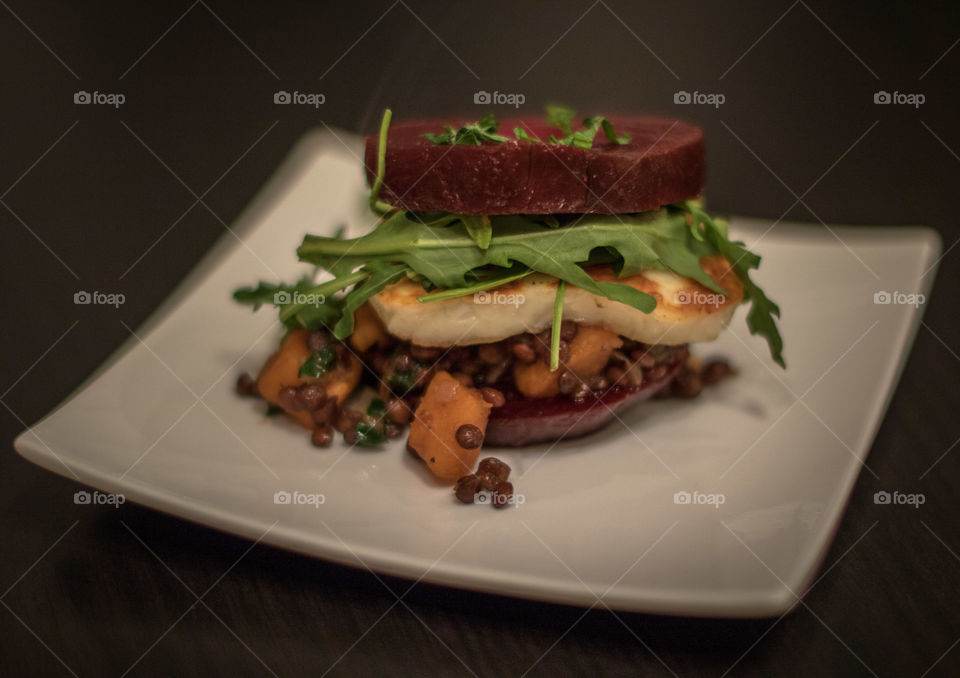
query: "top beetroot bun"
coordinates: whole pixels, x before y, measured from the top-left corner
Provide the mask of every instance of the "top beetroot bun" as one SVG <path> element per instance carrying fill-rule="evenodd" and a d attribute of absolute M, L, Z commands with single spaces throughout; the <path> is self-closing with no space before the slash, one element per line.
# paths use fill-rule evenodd
<path fill-rule="evenodd" d="M 632 140 L 623 146 L 610 142 L 599 132 L 591 149 L 514 140 L 513 128 L 520 127 L 533 137 L 563 136 L 559 129 L 547 126 L 543 119 L 504 119 L 498 131 L 510 140 L 499 144 L 469 145 L 437 145 L 420 135 L 441 132 L 446 124 L 457 128 L 473 121 L 430 120 L 412 121 L 390 125 L 387 144 L 384 182 L 378 199 L 394 206 L 415 211 L 442 211 L 466 214 L 488 214 L 624 213 L 650 211 L 671 203 L 701 196 L 706 168 L 702 129 L 677 120 L 653 117 L 619 116 L 610 118 L 618 135 L 629 133 Z M 378 139 L 376 135 L 366 136 L 365 167 L 369 183 L 375 178 Z"/>

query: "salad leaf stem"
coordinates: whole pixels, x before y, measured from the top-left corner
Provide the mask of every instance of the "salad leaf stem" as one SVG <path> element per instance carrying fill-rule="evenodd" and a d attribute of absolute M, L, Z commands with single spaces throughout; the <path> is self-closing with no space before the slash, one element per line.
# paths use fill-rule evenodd
<path fill-rule="evenodd" d="M 475 283 L 462 287 L 445 289 L 416 298 L 419 302 L 424 303 L 466 296 L 497 288 L 531 275 L 533 271 L 524 267 L 514 267 L 509 270 L 522 269 L 514 273 L 509 272 L 503 275 L 486 278 Z"/>
<path fill-rule="evenodd" d="M 559 345 L 561 329 L 563 308 L 566 286 L 565 280 L 559 280 L 554 302 L 550 349 L 550 372 L 558 370 L 559 360 Z"/>

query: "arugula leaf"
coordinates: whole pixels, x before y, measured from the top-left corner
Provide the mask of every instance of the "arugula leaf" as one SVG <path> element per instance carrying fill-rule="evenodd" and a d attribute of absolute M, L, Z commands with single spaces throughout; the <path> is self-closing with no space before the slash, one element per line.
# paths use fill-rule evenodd
<path fill-rule="evenodd" d="M 691 216 L 690 230 L 699 234 L 699 239 L 710 244 L 733 265 L 734 270 L 743 285 L 745 302 L 749 301 L 751 306 L 747 316 L 747 322 L 750 333 L 754 335 L 758 334 L 766 339 L 772 359 L 782 367 L 787 368 L 782 354 L 783 342 L 773 317 L 780 318 L 780 308 L 750 279 L 749 270 L 758 268 L 761 260 L 759 256 L 747 250 L 742 242 L 729 240 L 725 223 L 714 220 L 695 204 L 689 203 L 680 204 L 679 208 Z"/>
<path fill-rule="evenodd" d="M 439 134 L 427 133 L 420 135 L 435 144 L 442 145 L 483 145 L 484 142 L 501 143 L 508 141 L 507 137 L 497 134 L 499 124 L 496 120 L 495 115 L 491 113 L 485 116 L 475 123 L 466 125 L 455 131 L 450 125 L 445 126 L 445 132 Z"/>
<path fill-rule="evenodd" d="M 578 264 L 588 261 L 594 248 L 611 247 L 622 260 L 618 270 L 621 276 L 632 275 L 648 269 L 672 270 L 693 278 L 715 292 L 724 292 L 699 266 L 699 257 L 716 251 L 700 242 L 695 248 L 683 213 L 663 210 L 636 216 L 614 217 L 602 215 L 583 215 L 577 223 L 553 228 L 535 220 L 514 215 L 492 216 L 493 235 L 487 250 L 479 250 L 461 221 L 439 228 L 417 223 L 400 211 L 381 222 L 374 231 L 358 239 L 341 240 L 307 235 L 298 251 L 301 260 L 316 263 L 333 256 L 355 261 L 357 265 L 371 261 L 403 262 L 438 288 L 462 288 L 470 286 L 466 276 L 476 269 L 491 268 L 501 275 L 516 263 L 563 280 L 588 291 L 635 307 L 645 312 L 653 311 L 656 302 L 651 296 L 621 283 L 594 281 Z"/>
<path fill-rule="evenodd" d="M 720 253 L 731 262 L 744 287 L 745 299 L 753 303 L 747 319 L 751 332 L 766 337 L 774 360 L 783 366 L 782 342 L 773 317 L 779 317 L 779 309 L 749 277 L 749 270 L 758 267 L 760 259 L 739 243 L 729 241 L 723 222 L 715 222 L 692 202 L 638 215 L 583 215 L 574 222 L 552 228 L 538 219 L 516 215 L 490 216 L 492 234 L 486 250 L 480 249 L 460 216 L 452 215 L 442 227 L 423 222 L 410 213 L 398 211 L 383 220 L 371 233 L 356 239 L 344 240 L 307 235 L 298 249 L 299 259 L 319 265 L 336 258 L 348 267 L 368 266 L 376 262 L 408 267 L 406 274 L 420 276 L 426 286 L 443 290 L 420 298 L 424 301 L 460 296 L 495 287 L 533 272 L 543 273 L 596 294 L 651 313 L 656 304 L 654 297 L 619 282 L 596 282 L 583 270 L 583 265 L 608 261 L 621 278 L 651 269 L 668 270 L 693 279 L 720 295 L 725 291 L 701 267 L 699 258 Z M 367 287 L 363 284 L 352 295 Z"/>
<path fill-rule="evenodd" d="M 462 215 L 460 218 L 463 222 L 469 235 L 481 250 L 486 250 L 489 246 L 492 236 L 492 227 L 490 217 L 486 215 Z"/>
<path fill-rule="evenodd" d="M 305 278 L 294 285 L 272 285 L 262 282 L 255 288 L 239 288 L 234 293 L 234 299 L 240 303 L 252 305 L 255 310 L 268 302 L 278 308 L 280 321 L 288 328 L 301 327 L 311 329 L 332 328 L 335 338 L 342 339 L 352 334 L 356 309 L 385 286 L 411 271 L 407 266 L 392 266 L 382 262 L 373 262 L 356 270 L 358 263 L 352 260 L 343 260 L 336 263 L 326 262 L 324 267 L 335 272 L 334 279 L 315 285 Z M 352 286 L 354 290 L 343 296 L 333 295 Z M 335 235 L 332 240 L 347 242 Z"/>
<path fill-rule="evenodd" d="M 351 335 L 354 328 L 354 313 L 365 302 L 389 284 L 396 281 L 407 273 L 409 269 L 406 265 L 394 265 L 381 262 L 375 262 L 364 267 L 363 271 L 370 274 L 363 283 L 354 288 L 344 299 L 342 313 L 334 328 L 334 337 L 341 340 Z"/>
<path fill-rule="evenodd" d="M 279 307 L 279 318 L 287 327 L 299 325 L 309 327 L 301 319 L 306 318 L 325 318 L 335 319 L 339 314 L 339 302 L 334 299 L 333 294 L 344 289 L 366 277 L 367 273 L 358 271 L 344 275 L 317 285 L 308 286 L 298 285 L 294 294 L 288 297 L 278 299 L 273 303 Z M 328 300 L 332 302 L 330 311 L 326 310 Z M 342 239 L 337 242 L 347 242 Z"/>
<path fill-rule="evenodd" d="M 234 291 L 232 296 L 235 301 L 241 304 L 252 305 L 254 311 L 258 310 L 263 304 L 274 304 L 276 299 L 281 299 L 280 294 L 285 293 L 290 296 L 296 288 L 296 285 L 272 284 L 260 281 L 255 288 L 240 288 Z"/>
<path fill-rule="evenodd" d="M 338 298 L 330 298 L 324 304 L 312 306 L 305 306 L 284 321 L 284 325 L 288 328 L 302 327 L 311 330 L 317 330 L 331 327 L 339 317 L 342 300 Z"/>
<path fill-rule="evenodd" d="M 336 353 L 332 345 L 327 345 L 311 354 L 298 370 L 298 377 L 307 376 L 317 378 L 321 377 L 329 371 L 336 359 Z"/>
<path fill-rule="evenodd" d="M 281 309 L 281 321 L 288 327 L 304 327 L 308 329 L 318 329 L 331 326 L 339 319 L 341 300 L 328 295 L 331 288 L 337 286 L 326 283 L 318 286 L 313 285 L 309 277 L 303 277 L 295 285 L 260 283 L 254 288 L 240 288 L 234 291 L 233 298 L 239 303 L 253 306 L 254 311 L 264 304 L 271 304 Z M 303 300 L 304 303 L 294 304 L 296 300 Z M 324 303 L 318 303 L 322 297 Z"/>

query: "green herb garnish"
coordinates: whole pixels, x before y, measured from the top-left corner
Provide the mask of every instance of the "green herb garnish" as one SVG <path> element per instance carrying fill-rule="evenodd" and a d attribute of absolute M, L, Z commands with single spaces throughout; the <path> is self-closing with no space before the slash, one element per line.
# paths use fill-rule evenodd
<path fill-rule="evenodd" d="M 486 142 L 499 144 L 508 141 L 508 137 L 497 134 L 500 125 L 492 113 L 485 116 L 476 122 L 464 126 L 455 131 L 452 126 L 445 126 L 445 132 L 440 134 L 426 133 L 421 135 L 433 143 L 440 145 L 475 145 L 479 146 Z"/>
<path fill-rule="evenodd" d="M 572 127 L 575 115 L 574 110 L 568 107 L 556 104 L 548 104 L 546 107 L 546 116 L 548 125 L 559 128 L 566 136 L 572 133 Z"/>
<path fill-rule="evenodd" d="M 378 446 L 387 442 L 386 436 L 378 428 L 362 421 L 357 423 L 355 428 L 357 436 L 356 440 L 356 444 L 363 446 Z"/>
<path fill-rule="evenodd" d="M 336 360 L 336 352 L 332 345 L 327 345 L 311 354 L 298 370 L 298 377 L 308 377 L 319 378 L 328 372 L 334 364 Z"/>
<path fill-rule="evenodd" d="M 580 130 L 573 130 L 573 123 L 575 115 L 573 109 L 551 103 L 547 107 L 547 124 L 560 129 L 564 136 L 559 139 L 552 135 L 548 137 L 547 142 L 560 145 L 574 146 L 579 148 L 588 149 L 592 148 L 597 133 L 602 130 L 607 140 L 618 145 L 628 144 L 632 138 L 629 134 L 617 135 L 611 122 L 602 116 L 596 116 L 585 118 L 582 122 L 584 129 Z M 531 136 L 520 127 L 514 127 L 514 134 L 517 140 L 540 143 L 541 140 Z"/>
<path fill-rule="evenodd" d="M 374 397 L 370 402 L 367 409 L 367 414 L 378 419 L 384 416 L 386 412 L 386 405 L 383 400 Z"/>
<path fill-rule="evenodd" d="M 389 380 L 390 384 L 399 388 L 406 392 L 410 390 L 416 385 L 417 377 L 421 367 L 418 365 L 408 370 L 397 371 L 392 374 Z"/>
<path fill-rule="evenodd" d="M 523 128 L 519 127 L 514 127 L 514 134 L 516 139 L 522 141 L 527 141 L 537 143 L 541 143 L 541 140 L 535 137 L 530 136 Z"/>

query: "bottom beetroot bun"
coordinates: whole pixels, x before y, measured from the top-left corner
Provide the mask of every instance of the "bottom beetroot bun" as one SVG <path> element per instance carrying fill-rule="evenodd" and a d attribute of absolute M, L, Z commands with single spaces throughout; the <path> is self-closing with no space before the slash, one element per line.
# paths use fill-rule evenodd
<path fill-rule="evenodd" d="M 678 360 L 669 366 L 666 372 L 660 379 L 646 382 L 636 387 L 618 386 L 601 393 L 588 395 L 583 401 L 577 402 L 564 395 L 539 399 L 521 399 L 509 402 L 505 405 L 491 410 L 483 444 L 491 446 L 516 447 L 583 436 L 605 426 L 621 411 L 636 403 L 648 399 L 669 384 L 683 364 L 683 360 Z"/>

